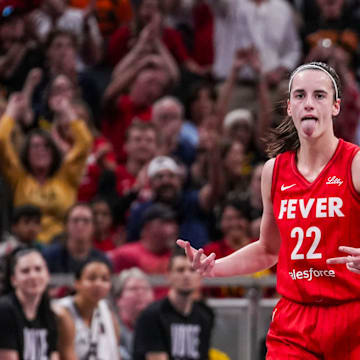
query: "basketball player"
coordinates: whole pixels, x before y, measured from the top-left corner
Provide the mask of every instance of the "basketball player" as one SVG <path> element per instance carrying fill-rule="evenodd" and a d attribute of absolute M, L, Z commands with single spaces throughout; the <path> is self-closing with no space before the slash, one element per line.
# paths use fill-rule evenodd
<path fill-rule="evenodd" d="M 214 254 L 205 257 L 202 249 L 196 251 L 186 241 L 178 240 L 178 244 L 184 248 L 194 267 L 205 276 L 233 276 L 253 273 L 277 264 L 277 290 L 283 296 L 273 311 L 273 318 L 267 338 L 267 360 L 283 359 L 330 360 L 336 359 L 351 360 L 360 359 L 360 328 L 357 316 L 360 312 L 360 278 L 357 274 L 360 269 L 359 253 L 360 227 L 357 222 L 360 218 L 360 155 L 358 147 L 335 137 L 332 120 L 340 113 L 341 92 L 339 78 L 332 68 L 322 63 L 310 63 L 298 67 L 290 77 L 287 111 L 288 116 L 273 133 L 268 144 L 268 153 L 272 158 L 265 164 L 262 176 L 262 195 L 264 207 L 259 240 L 226 257 L 216 260 Z M 344 251 L 351 256 L 341 256 Z"/>

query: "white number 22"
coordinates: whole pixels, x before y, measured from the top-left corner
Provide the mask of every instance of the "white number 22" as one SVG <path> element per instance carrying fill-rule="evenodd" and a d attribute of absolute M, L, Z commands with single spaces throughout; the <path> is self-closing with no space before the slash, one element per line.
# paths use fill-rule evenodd
<path fill-rule="evenodd" d="M 312 226 L 307 229 L 305 234 L 306 238 L 313 238 L 313 242 L 309 250 L 306 255 L 306 259 L 321 259 L 323 254 L 315 252 L 320 242 L 321 236 L 321 232 L 318 227 Z M 303 242 L 304 238 L 304 230 L 299 227 L 294 227 L 291 232 L 291 238 L 298 238 L 297 243 L 294 249 L 291 254 L 291 259 L 294 260 L 304 259 L 305 255 L 299 252 Z"/>

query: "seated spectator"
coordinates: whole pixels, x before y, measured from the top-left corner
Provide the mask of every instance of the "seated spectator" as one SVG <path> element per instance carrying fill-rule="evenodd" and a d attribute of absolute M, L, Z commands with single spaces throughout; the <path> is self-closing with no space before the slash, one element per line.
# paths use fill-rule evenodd
<path fill-rule="evenodd" d="M 195 146 L 189 141 L 181 137 L 180 133 L 183 123 L 184 110 L 182 105 L 176 98 L 170 97 L 164 97 L 154 103 L 152 113 L 152 120 L 157 128 L 160 140 L 159 147 L 160 148 L 159 153 L 168 156 L 173 156 L 189 167 L 190 167 L 195 158 Z"/>
<path fill-rule="evenodd" d="M 133 341 L 135 324 L 139 315 L 154 299 L 154 295 L 153 290 L 145 273 L 139 269 L 134 267 L 127 270 L 123 270 L 115 280 L 114 289 L 115 302 L 120 326 L 120 346 L 121 360 L 129 360 L 133 359 Z"/>
<path fill-rule="evenodd" d="M 217 170 L 221 173 L 221 195 L 228 197 L 237 197 L 247 190 L 250 178 L 251 169 L 246 158 L 244 145 L 240 142 L 235 140 L 233 141 L 224 138 L 218 146 L 218 135 L 214 128 L 207 128 L 205 127 L 200 129 L 200 142 L 197 151 L 197 157 L 191 169 L 191 176 L 192 186 L 198 188 L 206 183 L 212 159 L 211 156 L 213 149 L 218 147 L 221 157 Z"/>
<path fill-rule="evenodd" d="M 140 315 L 136 323 L 134 343 L 134 360 L 143 360 L 151 358 L 151 354 L 156 354 L 157 358 L 170 359 L 182 358 L 185 359 L 208 359 L 214 318 L 212 310 L 203 303 L 194 301 L 193 294 L 198 285 L 200 275 L 192 269 L 192 265 L 186 257 L 185 252 L 177 253 L 175 252 L 170 261 L 168 271 L 168 275 L 170 290 L 166 298 L 156 301 L 145 309 Z"/>
<path fill-rule="evenodd" d="M 133 267 L 137 267 L 148 274 L 165 274 L 172 249 L 178 236 L 178 226 L 175 212 L 166 206 L 161 204 L 154 204 L 146 209 L 142 216 L 140 238 L 139 240 L 130 244 L 123 245 L 108 254 L 113 266 L 114 272 L 118 273 L 125 269 Z"/>
<path fill-rule="evenodd" d="M 110 203 L 105 198 L 97 197 L 91 202 L 91 206 L 94 214 L 94 247 L 99 250 L 103 252 L 108 252 L 115 249 L 121 242 L 119 230 L 115 227 L 113 211 Z M 124 238 L 122 242 L 124 242 Z"/>
<path fill-rule="evenodd" d="M 180 34 L 176 30 L 163 25 L 162 12 L 162 5 L 160 0 L 139 0 L 134 7 L 134 20 L 132 24 L 122 26 L 112 35 L 109 41 L 108 58 L 110 63 L 114 66 L 127 54 L 131 52 L 138 57 L 153 53 L 157 46 L 161 46 L 165 45 L 167 49 L 180 65 L 195 73 L 202 74 L 204 70 L 193 60 L 189 56 Z"/>
<path fill-rule="evenodd" d="M 84 9 L 87 12 L 94 13 L 98 22 L 100 30 L 102 34 L 105 39 L 109 37 L 117 28 L 121 24 L 125 24 L 129 22 L 132 18 L 133 13 L 130 0 L 104 0 L 100 1 L 92 0 L 69 0 L 69 5 L 72 7 Z"/>
<path fill-rule="evenodd" d="M 66 232 L 64 241 L 50 245 L 43 250 L 44 256 L 48 264 L 49 270 L 51 274 L 62 273 L 72 273 L 76 272 L 80 265 L 90 260 L 99 260 L 108 262 L 106 256 L 101 252 L 93 248 L 94 224 L 94 216 L 91 206 L 85 203 L 77 203 L 72 206 L 68 212 L 66 220 Z"/>
<path fill-rule="evenodd" d="M 57 305 L 65 308 L 71 316 L 72 324 L 75 328 L 75 338 L 74 342 L 76 359 L 96 359 L 113 360 L 120 359 L 118 345 L 119 336 L 118 325 L 115 317 L 105 299 L 109 293 L 111 288 L 111 271 L 109 264 L 99 259 L 95 260 L 93 259 L 86 262 L 75 272 L 75 285 L 76 291 L 75 295 L 64 298 L 58 301 Z M 65 328 L 64 331 L 69 331 Z"/>
<path fill-rule="evenodd" d="M 139 121 L 134 121 L 127 130 L 124 148 L 126 155 L 126 161 L 125 165 L 119 164 L 116 169 L 116 190 L 120 196 L 124 195 L 131 191 L 139 192 L 145 186 L 143 173 L 145 168 L 156 154 L 158 146 L 158 134 L 156 128 L 153 123 L 146 123 Z"/>
<path fill-rule="evenodd" d="M 158 140 L 158 136 L 154 124 L 150 122 L 144 122 L 135 120 L 130 126 L 127 131 L 124 147 L 126 154 L 126 163 L 117 165 L 115 171 L 109 170 L 103 172 L 99 179 L 98 195 L 106 199 L 113 206 L 115 217 L 114 222 L 118 225 L 125 225 L 129 209 L 132 203 L 136 200 L 141 202 L 149 200 L 151 193 L 149 186 L 147 174 L 147 165 L 157 152 Z"/>
<path fill-rule="evenodd" d="M 0 293 L 6 293 L 10 287 L 10 265 L 13 254 L 20 249 L 26 249 L 33 248 L 40 249 L 40 245 L 37 241 L 37 236 L 41 229 L 41 212 L 39 208 L 31 205 L 23 205 L 13 209 L 11 220 L 11 231 L 10 233 L 3 231 L 3 240 L 0 244 Z"/>
<path fill-rule="evenodd" d="M 37 241 L 38 234 L 41 230 L 41 212 L 38 207 L 31 205 L 24 205 L 14 208 L 13 210 L 11 222 L 11 232 L 4 241 L 0 243 L 0 258 L 6 257 L 15 250 L 19 248 L 41 248 Z"/>
<path fill-rule="evenodd" d="M 16 359 L 42 359 L 58 360 L 57 343 L 58 338 L 57 325 L 55 315 L 50 307 L 50 303 L 46 291 L 50 278 L 45 260 L 37 250 L 31 249 L 21 250 L 14 256 L 11 268 L 11 281 L 13 290 L 10 294 L 0 298 L 0 358 L 9 360 Z"/>
<path fill-rule="evenodd" d="M 0 160 L 1 169 L 12 188 L 14 196 L 14 205 L 19 206 L 25 204 L 30 204 L 40 207 L 42 214 L 41 231 L 37 239 L 43 243 L 49 243 L 53 237 L 63 231 L 63 220 L 66 212 L 75 201 L 78 186 L 92 140 L 91 135 L 82 121 L 77 119 L 70 103 L 64 99 L 58 103 L 58 109 L 62 115 L 62 121 L 69 123 L 69 127 L 75 143 L 72 148 L 63 159 L 53 140 L 48 133 L 40 129 L 35 129 L 27 136 L 21 156 L 17 154 L 12 143 L 11 137 L 16 122 L 25 107 L 23 98 L 21 94 L 14 94 L 10 99 L 5 113 L 0 122 Z"/>
<path fill-rule="evenodd" d="M 220 226 L 223 236 L 221 240 L 209 244 L 204 247 L 204 252 L 207 256 L 214 252 L 217 258 L 223 257 L 228 255 L 256 240 L 257 239 L 251 237 L 250 228 L 250 210 L 247 203 L 243 201 L 234 200 L 226 202 L 221 215 Z M 219 288 L 208 288 L 206 294 L 212 297 L 240 297 L 245 295 L 245 289 L 241 287 L 221 287 Z M 271 274 L 269 270 L 266 270 L 253 275 L 257 277 Z"/>
<path fill-rule="evenodd" d="M 218 199 L 221 191 L 221 179 L 222 174 L 215 170 L 215 166 L 218 162 L 218 156 L 215 149 L 211 157 L 209 174 L 210 174 L 209 182 L 204 185 L 200 190 L 182 190 L 182 184 L 184 177 L 183 170 L 172 158 L 161 156 L 154 158 L 150 163 L 147 172 L 149 179 L 152 192 L 152 198 L 148 201 L 142 203 L 138 203 L 133 206 L 128 220 L 128 240 L 133 241 L 139 238 L 138 230 L 142 215 L 146 209 L 155 203 L 159 203 L 168 205 L 175 211 L 180 222 L 180 236 L 187 239 L 196 247 L 201 247 L 209 241 L 209 233 L 211 214 L 211 209 Z"/>
<path fill-rule="evenodd" d="M 137 119 L 146 122 L 151 120 L 151 108 L 153 103 L 159 98 L 164 95 L 167 86 L 169 82 L 168 72 L 161 67 L 155 67 L 153 68 L 141 68 L 134 76 L 134 80 L 131 84 L 129 94 L 123 94 L 114 98 L 110 95 L 111 100 L 106 105 L 106 112 L 102 122 L 102 133 L 109 139 L 112 144 L 117 157 L 117 161 L 121 163 L 126 161 L 126 156 L 124 146 L 125 139 L 127 130 L 134 120 Z M 107 95 L 105 91 L 104 98 L 105 103 Z"/>
<path fill-rule="evenodd" d="M 53 0 L 43 0 L 39 8 L 33 11 L 31 15 L 33 23 L 35 24 L 35 32 L 40 41 L 44 43 L 52 29 L 66 30 L 72 32 L 76 37 L 80 47 L 80 53 L 81 57 L 79 63 L 79 67 L 83 69 L 85 65 L 93 65 L 98 63 L 101 59 L 103 55 L 103 43 L 96 18 L 93 13 L 69 7 L 65 0 L 51 1 Z"/>
<path fill-rule="evenodd" d="M 21 90 L 25 82 L 26 77 L 32 68 L 41 66 L 43 62 L 43 57 L 42 52 L 36 42 L 31 39 L 31 34 L 26 27 L 25 15 L 25 7 L 21 5 L 19 1 L 7 0 L 3 0 L 0 4 L 0 74 L 1 92 L 7 96 L 13 92 Z"/>
<path fill-rule="evenodd" d="M 228 201 L 223 208 L 221 216 L 220 225 L 223 236 L 222 240 L 210 243 L 204 247 L 204 253 L 208 255 L 214 251 L 216 258 L 218 258 L 226 256 L 243 247 L 254 240 L 250 237 L 250 224 L 249 209 L 244 201 Z"/>

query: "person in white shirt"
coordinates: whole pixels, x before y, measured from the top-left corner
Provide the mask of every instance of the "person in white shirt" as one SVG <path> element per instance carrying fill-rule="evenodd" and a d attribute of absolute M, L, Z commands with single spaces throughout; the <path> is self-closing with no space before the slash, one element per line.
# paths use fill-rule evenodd
<path fill-rule="evenodd" d="M 107 360 L 120 360 L 120 356 L 118 347 L 119 333 L 118 324 L 105 299 L 109 293 L 111 286 L 111 270 L 109 266 L 105 261 L 97 260 L 90 260 L 79 267 L 75 274 L 75 280 L 76 295 L 60 299 L 56 305 L 65 308 L 71 316 L 75 327 L 75 350 L 78 360 L 98 359 Z M 69 323 L 69 331 L 71 331 L 70 327 Z"/>

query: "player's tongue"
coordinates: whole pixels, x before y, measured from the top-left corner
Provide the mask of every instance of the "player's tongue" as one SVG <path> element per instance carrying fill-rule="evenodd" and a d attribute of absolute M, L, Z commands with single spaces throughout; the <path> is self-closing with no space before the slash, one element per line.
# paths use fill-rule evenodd
<path fill-rule="evenodd" d="M 301 127 L 303 131 L 307 136 L 311 136 L 313 133 L 314 132 L 317 120 L 317 118 L 313 117 L 304 117 L 301 122 Z"/>

